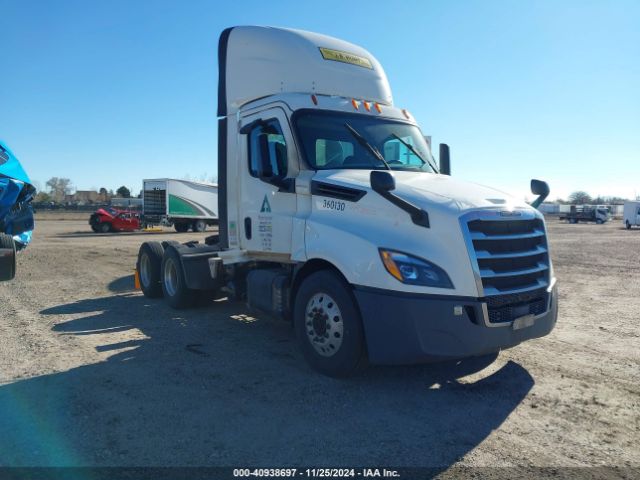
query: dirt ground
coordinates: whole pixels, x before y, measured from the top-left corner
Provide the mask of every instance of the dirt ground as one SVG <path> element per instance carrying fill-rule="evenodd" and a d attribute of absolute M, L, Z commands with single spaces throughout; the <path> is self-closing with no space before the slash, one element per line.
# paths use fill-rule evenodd
<path fill-rule="evenodd" d="M 640 348 L 638 320 L 640 316 L 639 231 L 624 231 L 618 221 L 607 225 L 569 225 L 549 220 L 550 239 L 560 291 L 560 317 L 556 328 L 548 337 L 528 342 L 490 358 L 408 367 L 372 367 L 356 379 L 338 380 L 322 377 L 306 367 L 289 324 L 248 311 L 244 304 L 219 301 L 198 309 L 177 312 L 134 291 L 132 274 L 139 243 L 151 239 L 203 239 L 206 234 L 142 233 L 97 235 L 90 231 L 86 219 L 39 219 L 33 244 L 20 258 L 17 279 L 0 285 L 0 466 L 286 466 L 432 466 L 444 472 L 451 466 L 566 467 L 620 466 L 634 468 L 619 476 L 637 475 L 640 470 Z"/>

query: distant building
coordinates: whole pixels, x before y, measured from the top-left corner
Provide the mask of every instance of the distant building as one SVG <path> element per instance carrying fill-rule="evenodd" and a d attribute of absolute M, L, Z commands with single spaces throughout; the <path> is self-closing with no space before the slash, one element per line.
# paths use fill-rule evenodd
<path fill-rule="evenodd" d="M 79 205 L 95 203 L 99 200 L 99 195 L 97 191 L 89 190 L 91 191 L 87 191 L 77 190 L 71 197 L 74 199 L 71 201 Z"/>

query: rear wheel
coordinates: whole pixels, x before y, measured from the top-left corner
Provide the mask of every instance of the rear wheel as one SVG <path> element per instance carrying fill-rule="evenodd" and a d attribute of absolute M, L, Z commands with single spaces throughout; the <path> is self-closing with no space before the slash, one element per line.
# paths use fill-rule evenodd
<path fill-rule="evenodd" d="M 203 220 L 197 220 L 193 223 L 192 228 L 194 232 L 204 232 L 206 229 L 207 225 L 205 221 Z"/>
<path fill-rule="evenodd" d="M 189 228 L 189 224 L 187 223 L 175 223 L 174 226 L 176 232 L 182 233 L 187 232 Z"/>
<path fill-rule="evenodd" d="M 0 232 L 0 281 L 6 281 L 11 280 L 15 277 L 16 269 L 16 247 L 12 236 Z"/>
<path fill-rule="evenodd" d="M 145 296 L 149 298 L 157 298 L 162 297 L 161 271 L 163 255 L 164 251 L 162 245 L 158 242 L 146 242 L 141 245 L 136 266 L 140 281 L 141 288 Z"/>
<path fill-rule="evenodd" d="M 177 309 L 183 309 L 194 305 L 196 298 L 195 291 L 188 288 L 185 280 L 184 273 L 177 250 L 169 246 L 164 252 L 161 271 L 162 291 L 165 299 L 170 306 Z"/>
<path fill-rule="evenodd" d="M 316 370 L 326 375 L 337 377 L 342 377 L 354 374 L 366 364 L 366 353 L 361 319 L 349 286 L 338 274 L 328 270 L 324 270 L 312 274 L 303 281 L 296 295 L 294 310 L 294 320 L 297 337 L 307 361 Z"/>

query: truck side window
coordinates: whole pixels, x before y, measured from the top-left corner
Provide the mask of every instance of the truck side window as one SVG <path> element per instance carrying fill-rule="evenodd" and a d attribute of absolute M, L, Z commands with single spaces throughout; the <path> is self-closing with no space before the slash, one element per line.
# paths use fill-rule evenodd
<path fill-rule="evenodd" d="M 286 142 L 279 123 L 277 119 L 271 119 L 254 127 L 251 131 L 248 137 L 249 145 L 249 171 L 252 176 L 257 177 L 261 158 L 260 157 L 259 134 L 267 134 L 269 147 L 270 159 L 274 176 L 282 178 L 286 177 L 288 164 L 287 155 Z"/>

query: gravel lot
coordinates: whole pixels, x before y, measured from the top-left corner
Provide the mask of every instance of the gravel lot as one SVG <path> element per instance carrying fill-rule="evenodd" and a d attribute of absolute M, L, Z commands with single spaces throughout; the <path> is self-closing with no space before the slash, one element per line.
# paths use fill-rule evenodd
<path fill-rule="evenodd" d="M 91 233 L 86 220 L 43 219 L 38 222 L 34 243 L 19 259 L 18 279 L 0 285 L 0 466 L 288 466 L 434 466 L 444 471 L 451 466 L 585 467 L 606 465 L 636 467 L 619 476 L 636 475 L 640 470 L 640 349 L 638 322 L 640 311 L 640 231 L 623 231 L 618 221 L 604 226 L 564 224 L 549 220 L 550 239 L 560 288 L 560 315 L 557 327 L 547 338 L 531 341 L 493 357 L 442 364 L 407 367 L 372 367 L 360 377 L 344 380 L 327 379 L 311 371 L 303 361 L 289 324 L 247 310 L 244 304 L 218 301 L 204 307 L 179 313 L 132 290 L 134 261 L 141 242 L 150 239 L 203 239 L 206 234 L 144 233 L 99 235 Z"/>

